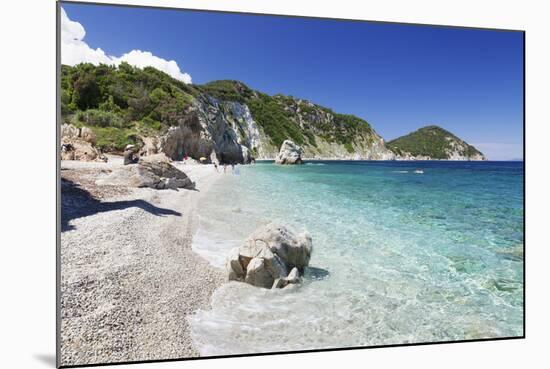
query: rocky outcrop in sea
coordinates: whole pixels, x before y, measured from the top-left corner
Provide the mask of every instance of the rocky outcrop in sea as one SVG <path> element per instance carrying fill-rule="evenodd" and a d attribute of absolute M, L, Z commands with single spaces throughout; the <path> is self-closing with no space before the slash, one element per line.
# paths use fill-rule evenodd
<path fill-rule="evenodd" d="M 297 234 L 291 229 L 282 225 L 270 224 L 256 230 L 245 242 L 242 246 L 232 249 L 229 255 L 226 267 L 227 276 L 229 281 L 241 281 L 258 287 L 269 288 L 281 288 L 300 282 L 305 268 L 309 263 L 312 251 L 312 240 L 308 233 Z"/>
<path fill-rule="evenodd" d="M 281 146 L 280 150 L 275 159 L 276 164 L 302 164 L 303 162 L 301 157 L 302 153 L 302 148 L 294 143 L 293 141 L 289 140 L 285 140 Z"/>

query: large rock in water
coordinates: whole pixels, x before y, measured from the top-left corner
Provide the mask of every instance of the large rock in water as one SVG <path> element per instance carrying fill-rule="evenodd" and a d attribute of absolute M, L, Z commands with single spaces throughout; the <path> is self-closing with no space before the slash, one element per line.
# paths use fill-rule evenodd
<path fill-rule="evenodd" d="M 245 242 L 242 246 L 232 249 L 227 260 L 226 269 L 229 280 L 242 281 L 258 287 L 269 288 L 280 288 L 300 282 L 305 268 L 309 263 L 312 251 L 312 240 L 308 233 L 297 234 L 289 228 L 282 225 L 270 224 L 256 230 Z"/>
<path fill-rule="evenodd" d="M 133 164 L 127 165 L 115 170 L 105 178 L 99 179 L 95 183 L 99 185 L 109 185 L 133 187 L 147 187 L 155 189 L 175 189 L 182 188 L 191 190 L 195 189 L 195 183 L 184 173 L 169 163 L 164 161 L 145 160 L 140 160 L 139 164 Z"/>
<path fill-rule="evenodd" d="M 302 150 L 300 146 L 296 145 L 293 141 L 289 140 L 285 140 L 281 146 L 280 150 L 278 154 L 275 159 L 276 164 L 302 164 L 301 153 L 302 155 Z"/>

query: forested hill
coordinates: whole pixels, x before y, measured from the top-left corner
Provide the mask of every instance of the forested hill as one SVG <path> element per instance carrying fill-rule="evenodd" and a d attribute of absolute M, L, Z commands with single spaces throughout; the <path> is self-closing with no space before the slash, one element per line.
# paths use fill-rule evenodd
<path fill-rule="evenodd" d="M 223 119 L 228 127 L 220 127 L 234 131 L 236 142 L 258 157 L 273 157 L 284 140 L 289 139 L 302 146 L 306 157 L 384 159 L 393 154 L 385 147 L 382 139 L 366 121 L 352 115 L 335 113 L 330 109 L 305 100 L 280 94 L 271 96 L 252 89 L 241 82 L 228 80 L 216 81 L 203 85 L 187 85 L 151 67 L 140 69 L 123 63 L 118 67 L 103 65 L 80 64 L 74 67 L 63 65 L 61 69 L 61 100 L 63 121 L 78 126 L 88 125 L 98 136 L 97 145 L 104 150 L 121 150 L 127 143 L 140 144 L 143 137 L 166 135 L 171 127 L 176 127 L 189 120 L 189 114 L 202 111 L 201 119 L 202 129 L 215 136 L 214 128 L 216 119 Z M 220 137 L 212 137 L 213 141 Z"/>
<path fill-rule="evenodd" d="M 460 160 L 483 160 L 483 156 L 477 149 L 440 127 L 428 126 L 386 144 L 367 121 L 352 115 L 336 113 L 330 109 L 300 98 L 279 94 L 272 96 L 250 88 L 241 82 L 229 80 L 214 81 L 203 85 L 185 84 L 152 67 L 137 68 L 122 62 L 118 67 L 105 65 L 80 64 L 74 67 L 61 65 L 61 106 L 63 122 L 78 127 L 88 126 L 97 136 L 96 144 L 103 152 L 120 151 L 128 144 L 134 144 L 149 152 L 162 151 L 174 159 L 180 159 L 184 156 L 209 157 L 212 153 L 226 161 L 245 162 L 254 158 L 274 158 L 284 140 L 289 139 L 302 146 L 304 158 L 381 160 L 443 159 Z"/>
<path fill-rule="evenodd" d="M 387 147 L 402 157 L 412 156 L 417 157 L 424 157 L 432 159 L 471 160 L 484 160 L 484 155 L 473 146 L 467 143 L 450 132 L 438 126 L 431 125 L 419 129 L 409 134 L 387 142 Z"/>

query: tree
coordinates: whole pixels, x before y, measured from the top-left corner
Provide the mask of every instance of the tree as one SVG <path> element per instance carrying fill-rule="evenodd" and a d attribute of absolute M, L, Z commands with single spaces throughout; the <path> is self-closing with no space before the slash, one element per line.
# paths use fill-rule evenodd
<path fill-rule="evenodd" d="M 95 78 L 92 74 L 88 73 L 84 73 L 79 76 L 74 83 L 73 90 L 72 101 L 80 110 L 84 110 L 92 108 L 97 108 L 100 101 L 100 90 Z"/>

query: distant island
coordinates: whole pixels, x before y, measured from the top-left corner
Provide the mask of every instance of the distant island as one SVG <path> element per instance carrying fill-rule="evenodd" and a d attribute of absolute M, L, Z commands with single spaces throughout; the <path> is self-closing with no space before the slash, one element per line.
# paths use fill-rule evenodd
<path fill-rule="evenodd" d="M 101 152 L 121 152 L 129 144 L 137 146 L 144 155 L 162 152 L 175 161 L 187 157 L 198 159 L 202 157 L 222 163 L 247 163 L 254 159 L 274 159 L 285 139 L 291 140 L 302 148 L 304 159 L 393 160 L 486 160 L 479 150 L 442 128 L 432 125 L 386 143 L 367 121 L 352 115 L 338 113 L 306 100 L 280 94 L 272 96 L 250 88 L 240 81 L 222 80 L 200 85 L 185 84 L 152 67 L 138 68 L 122 63 L 117 67 L 105 65 L 80 64 L 74 67 L 61 65 L 61 106 L 63 123 L 91 129 L 97 138 L 95 145 Z"/>
<path fill-rule="evenodd" d="M 468 144 L 451 133 L 440 127 L 431 125 L 421 128 L 414 132 L 387 142 L 387 147 L 398 155 L 407 158 L 411 157 L 428 160 L 432 159 L 449 160 L 485 160 L 484 155 L 473 146 Z"/>

